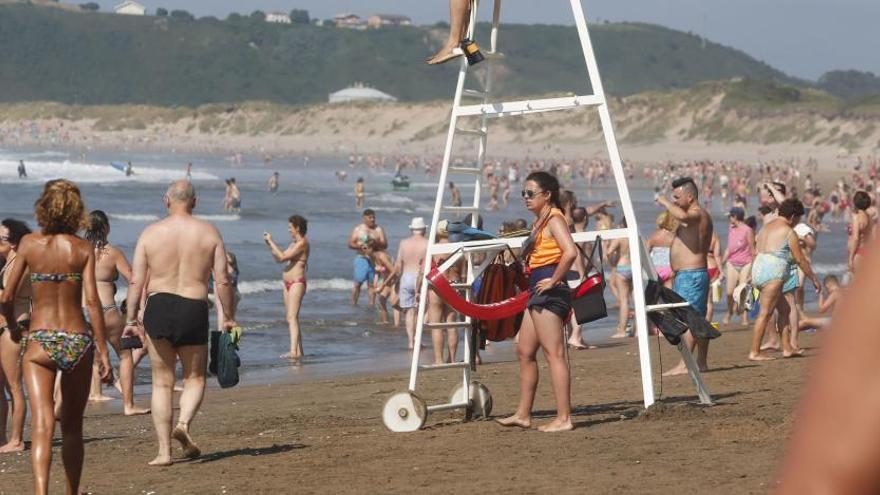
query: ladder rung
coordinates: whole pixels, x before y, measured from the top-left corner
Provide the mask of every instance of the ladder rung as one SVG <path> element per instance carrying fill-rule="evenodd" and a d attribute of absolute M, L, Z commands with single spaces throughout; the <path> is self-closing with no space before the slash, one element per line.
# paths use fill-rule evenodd
<path fill-rule="evenodd" d="M 464 368 L 469 366 L 469 363 L 463 362 L 456 362 L 454 363 L 433 364 L 425 365 L 419 365 L 419 370 L 434 370 L 451 369 Z"/>
<path fill-rule="evenodd" d="M 462 95 L 468 97 L 484 99 L 488 96 L 488 93 L 481 91 L 470 89 L 464 89 Z"/>
<path fill-rule="evenodd" d="M 460 173 L 464 173 L 481 174 L 481 169 L 476 167 L 449 167 L 449 172 Z"/>
<path fill-rule="evenodd" d="M 440 210 L 452 213 L 471 213 L 473 214 L 478 213 L 479 209 L 474 207 L 452 206 L 442 206 Z"/>
<path fill-rule="evenodd" d="M 455 322 L 427 323 L 423 324 L 425 328 L 436 329 L 459 328 L 469 327 L 471 323 L 464 321 L 457 321 Z"/>
<path fill-rule="evenodd" d="M 450 403 L 428 406 L 427 409 L 429 413 L 434 412 L 438 412 L 450 410 L 468 408 L 471 404 L 468 402 L 460 402 L 458 403 Z"/>
<path fill-rule="evenodd" d="M 479 129 L 466 129 L 456 128 L 455 132 L 458 134 L 469 136 L 483 137 L 486 136 L 486 132 Z M 469 108 L 467 107 L 460 107 L 463 108 Z"/>
<path fill-rule="evenodd" d="M 646 312 L 653 312 L 690 306 L 690 303 L 686 302 L 682 302 L 678 303 L 661 304 L 653 305 L 646 305 Z"/>
<path fill-rule="evenodd" d="M 521 115 L 568 109 L 587 106 L 596 106 L 604 103 L 604 99 L 594 95 L 580 96 L 517 101 L 489 103 L 477 105 L 469 105 L 458 107 L 457 116 L 486 116 L 497 117 L 515 115 Z"/>

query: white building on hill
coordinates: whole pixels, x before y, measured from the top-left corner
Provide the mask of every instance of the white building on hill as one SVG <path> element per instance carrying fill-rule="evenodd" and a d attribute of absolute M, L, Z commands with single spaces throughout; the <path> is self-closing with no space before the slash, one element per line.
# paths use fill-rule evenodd
<path fill-rule="evenodd" d="M 272 23 L 287 24 L 291 24 L 292 22 L 290 15 L 286 13 L 278 12 L 271 12 L 266 15 L 266 22 Z"/>
<path fill-rule="evenodd" d="M 376 29 L 386 27 L 408 26 L 412 25 L 412 21 L 409 17 L 401 15 L 381 14 L 376 14 L 369 17 L 367 22 L 369 27 Z"/>
<path fill-rule="evenodd" d="M 133 15 L 144 16 L 146 13 L 146 7 L 134 1 L 128 0 L 124 2 L 115 6 L 113 11 L 117 14 L 126 15 Z"/>
<path fill-rule="evenodd" d="M 364 29 L 366 28 L 366 24 L 364 22 L 359 16 L 349 13 L 345 13 L 334 16 L 333 20 L 337 28 Z"/>
<path fill-rule="evenodd" d="M 373 88 L 366 87 L 363 83 L 355 83 L 354 85 L 329 95 L 329 103 L 339 103 L 363 101 L 384 102 L 397 102 L 396 98 Z"/>

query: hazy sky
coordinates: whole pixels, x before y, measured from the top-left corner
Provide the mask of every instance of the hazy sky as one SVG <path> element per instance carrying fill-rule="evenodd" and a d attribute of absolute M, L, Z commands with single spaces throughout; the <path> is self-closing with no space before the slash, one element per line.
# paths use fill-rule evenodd
<path fill-rule="evenodd" d="M 880 57 L 877 53 L 880 42 L 880 0 L 584 0 L 584 6 L 591 21 L 601 20 L 649 22 L 704 35 L 710 39 L 742 50 L 794 76 L 814 79 L 826 71 L 836 69 L 860 69 L 880 74 Z M 374 13 L 398 13 L 408 15 L 419 23 L 430 23 L 448 18 L 448 0 L 248 0 L 138 0 L 150 9 L 161 6 L 169 9 L 184 8 L 198 16 L 211 15 L 223 18 L 233 11 L 248 13 L 256 9 L 288 11 L 294 8 L 308 9 L 313 17 L 327 18 L 341 12 L 351 12 L 364 16 Z M 570 2 L 565 0 L 502 0 L 503 20 L 520 23 L 571 23 Z M 490 1 L 484 0 L 480 12 L 484 19 L 491 15 Z M 120 1 L 99 0 L 105 10 Z"/>

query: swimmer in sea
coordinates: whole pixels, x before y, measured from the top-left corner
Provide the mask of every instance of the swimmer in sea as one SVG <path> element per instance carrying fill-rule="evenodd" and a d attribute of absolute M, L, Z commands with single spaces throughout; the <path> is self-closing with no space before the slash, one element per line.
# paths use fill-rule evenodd
<path fill-rule="evenodd" d="M 289 218 L 289 230 L 292 242 L 285 251 L 281 250 L 268 232 L 263 234 L 264 240 L 268 246 L 274 259 L 280 263 L 286 263 L 283 276 L 284 296 L 284 301 L 290 336 L 290 351 L 281 356 L 282 359 L 300 360 L 303 356 L 303 351 L 299 321 L 299 314 L 307 286 L 306 276 L 310 246 L 307 236 L 307 220 L 299 215 L 294 215 Z"/>
<path fill-rule="evenodd" d="M 279 172 L 275 171 L 268 181 L 268 191 L 273 194 L 276 194 L 279 186 Z"/>
<path fill-rule="evenodd" d="M 364 208 L 365 204 L 365 185 L 363 177 L 359 177 L 356 182 L 355 187 L 356 205 L 354 206 L 358 209 Z"/>

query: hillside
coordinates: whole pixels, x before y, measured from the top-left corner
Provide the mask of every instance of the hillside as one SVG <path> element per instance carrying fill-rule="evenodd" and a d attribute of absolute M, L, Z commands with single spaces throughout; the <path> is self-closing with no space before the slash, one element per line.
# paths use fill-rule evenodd
<path fill-rule="evenodd" d="M 245 17 L 222 21 L 210 18 L 191 21 L 167 17 L 138 17 L 96 13 L 76 13 L 30 5 L 0 5 L 0 88 L 0 102 L 51 101 L 78 104 L 135 104 L 196 106 L 209 103 L 259 100 L 290 104 L 326 102 L 327 94 L 359 80 L 406 101 L 448 99 L 453 89 L 456 66 L 428 67 L 420 62 L 435 49 L 442 30 L 417 27 L 363 31 L 343 30 L 328 27 L 275 25 Z M 712 43 L 692 35 L 652 25 L 624 23 L 595 25 L 592 32 L 607 91 L 620 97 L 646 91 L 687 88 L 700 81 L 742 77 L 793 82 L 788 76 L 736 50 Z M 498 93 L 505 96 L 566 91 L 588 91 L 575 27 L 510 25 L 502 28 L 500 40 L 505 59 L 500 62 Z"/>
<path fill-rule="evenodd" d="M 449 101 L 419 103 L 310 105 L 292 106 L 254 101 L 238 105 L 206 105 L 195 108 L 143 106 L 72 106 L 56 103 L 0 104 L 0 147 L 67 147 L 80 150 L 111 149 L 147 149 L 208 152 L 309 153 L 334 154 L 352 150 L 436 154 L 441 153 L 448 122 Z M 643 93 L 610 101 L 618 138 L 632 157 L 634 148 L 649 149 L 644 156 L 655 160 L 679 147 L 698 157 L 717 154 L 720 147 L 737 148 L 730 156 L 739 159 L 771 145 L 787 156 L 797 148 L 808 154 L 875 153 L 880 147 L 880 100 L 866 100 L 852 106 L 821 91 L 747 80 L 701 83 L 687 90 Z M 589 156 L 601 147 L 601 131 L 594 111 L 552 113 L 492 122 L 490 143 L 493 153 L 515 156 L 534 152 Z M 458 142 L 462 150 L 470 146 L 466 139 Z M 31 132 L 21 133 L 25 123 Z"/>

